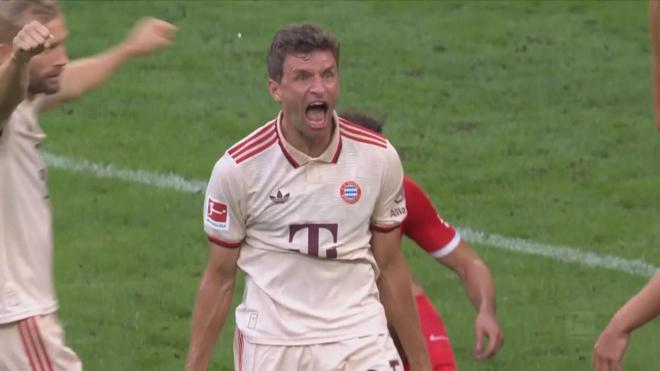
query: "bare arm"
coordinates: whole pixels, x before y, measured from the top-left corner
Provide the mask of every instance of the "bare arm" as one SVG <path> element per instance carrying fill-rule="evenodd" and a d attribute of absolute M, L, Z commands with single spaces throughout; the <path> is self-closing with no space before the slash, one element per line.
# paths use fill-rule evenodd
<path fill-rule="evenodd" d="M 458 246 L 453 252 L 446 256 L 436 259 L 442 264 L 453 270 L 457 274 L 461 280 L 471 301 L 478 312 L 482 311 L 495 312 L 495 288 L 493 278 L 487 266 L 470 246 L 462 239 Z"/>
<path fill-rule="evenodd" d="M 649 26 L 651 43 L 652 59 L 652 77 L 654 110 L 655 124 L 657 129 L 660 130 L 660 1 L 656 0 L 649 0 Z"/>
<path fill-rule="evenodd" d="M 630 333 L 649 321 L 660 315 L 660 273 L 656 273 L 655 275 L 644 288 L 621 308 L 615 315 L 612 320 L 613 323 L 624 331 Z"/>
<path fill-rule="evenodd" d="M 38 22 L 34 21 L 23 27 L 13 39 L 11 54 L 0 67 L 0 130 L 2 130 L 5 123 L 18 104 L 26 98 L 29 78 L 28 64 L 30 59 L 34 56 L 42 52 L 48 45 L 50 37 L 50 31 L 44 26 Z M 2 47 L 9 47 L 5 45 Z"/>
<path fill-rule="evenodd" d="M 186 371 L 193 371 L 206 370 L 216 341 L 225 322 L 227 314 L 230 308 L 234 290 L 239 249 L 229 249 L 210 243 L 210 256 L 208 265 L 203 275 L 199 286 L 198 293 L 192 318 L 192 331 L 186 367 Z"/>
<path fill-rule="evenodd" d="M 2 130 L 9 117 L 21 101 L 24 100 L 27 92 L 28 76 L 28 72 L 27 63 L 18 61 L 13 55 L 7 61 L 0 66 L 0 130 Z"/>
<path fill-rule="evenodd" d="M 61 77 L 61 88 L 58 93 L 48 96 L 43 106 L 44 109 L 50 108 L 58 104 L 76 99 L 85 94 L 101 86 L 124 62 L 137 57 L 150 54 L 155 51 L 170 45 L 175 32 L 175 27 L 167 22 L 153 18 L 144 18 L 137 23 L 134 29 L 126 40 L 102 53 L 89 57 L 77 60 L 69 64 L 64 70 Z"/>
<path fill-rule="evenodd" d="M 453 252 L 446 256 L 438 258 L 439 262 L 453 270 L 460 278 L 470 299 L 478 313 L 475 323 L 475 348 L 474 353 L 476 358 L 482 360 L 492 357 L 502 346 L 504 338 L 496 318 L 495 286 L 491 272 L 475 251 L 462 239 L 458 246 Z M 483 344 L 484 336 L 489 339 L 488 347 L 484 349 Z"/>
<path fill-rule="evenodd" d="M 620 363 L 627 347 L 630 335 L 636 329 L 660 315 L 660 272 L 657 272 L 644 288 L 619 309 L 598 339 L 595 346 L 593 358 L 594 365 L 598 371 L 607 370 L 607 371 L 620 369 Z"/>
<path fill-rule="evenodd" d="M 372 243 L 374 254 L 380 270 L 380 275 L 378 279 L 378 286 L 382 302 L 384 306 L 388 320 L 393 326 L 400 340 L 406 355 L 414 371 L 431 370 L 428 356 L 426 350 L 411 289 L 411 276 L 400 250 L 401 241 L 399 228 L 389 232 L 373 232 Z"/>

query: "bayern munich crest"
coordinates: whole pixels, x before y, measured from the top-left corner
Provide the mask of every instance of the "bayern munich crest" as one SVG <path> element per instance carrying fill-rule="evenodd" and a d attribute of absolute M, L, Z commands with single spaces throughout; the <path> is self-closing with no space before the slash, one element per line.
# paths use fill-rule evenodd
<path fill-rule="evenodd" d="M 358 183 L 354 181 L 350 180 L 344 182 L 341 186 L 339 192 L 341 197 L 346 203 L 351 204 L 358 202 L 361 196 L 361 189 Z"/>

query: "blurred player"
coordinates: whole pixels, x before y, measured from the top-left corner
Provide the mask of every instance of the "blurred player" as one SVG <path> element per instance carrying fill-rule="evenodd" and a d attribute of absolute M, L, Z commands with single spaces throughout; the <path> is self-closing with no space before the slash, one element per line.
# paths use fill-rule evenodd
<path fill-rule="evenodd" d="M 461 239 L 457 231 L 440 217 L 423 189 L 410 178 L 404 176 L 404 187 L 408 214 L 401 227 L 402 234 L 410 238 L 439 262 L 457 273 L 478 313 L 475 322 L 475 341 L 474 356 L 481 361 L 493 356 L 503 344 L 503 336 L 495 315 L 495 291 L 493 279 L 489 269 L 467 242 Z M 442 319 L 419 283 L 412 279 L 412 291 L 415 296 L 422 329 L 434 371 L 456 371 L 456 366 L 449 339 Z M 379 121 L 367 115 L 353 112 L 344 112 L 340 115 L 349 121 L 363 126 L 378 133 L 382 133 L 382 126 Z M 485 337 L 489 339 L 487 346 L 484 341 Z"/>
<path fill-rule="evenodd" d="M 620 371 L 622 359 L 628 345 L 631 333 L 638 328 L 660 315 L 660 272 L 656 272 L 655 276 L 651 279 L 643 289 L 618 310 L 602 333 L 600 335 L 594 347 L 593 360 L 594 366 L 596 371 Z"/>
<path fill-rule="evenodd" d="M 312 24 L 302 24 L 281 28 L 273 39 L 268 57 L 269 89 L 274 100 L 280 104 L 281 111 L 275 118 L 229 149 L 215 165 L 207 191 L 204 212 L 204 227 L 210 241 L 210 259 L 201 281 L 193 315 L 187 370 L 205 370 L 230 306 L 238 266 L 245 274 L 245 289 L 242 301 L 236 310 L 236 332 L 234 348 L 235 369 L 242 371 L 315 371 L 356 370 L 401 371 L 403 366 L 388 331 L 387 319 L 393 324 L 415 370 L 431 370 L 410 289 L 410 276 L 400 250 L 400 224 L 405 217 L 405 201 L 402 190 L 403 171 L 396 151 L 384 137 L 338 118 L 334 110 L 339 94 L 339 47 L 335 38 Z"/>
<path fill-rule="evenodd" d="M 100 85 L 127 59 L 150 53 L 169 44 L 174 32 L 173 26 L 160 20 L 146 19 L 139 22 L 129 37 L 122 43 L 102 54 L 68 64 L 65 42 L 68 34 L 65 21 L 55 1 L 43 0 L 0 0 L 0 370 L 30 370 L 34 371 L 79 370 L 83 367 L 76 354 L 65 345 L 63 330 L 57 319 L 58 304 L 53 283 L 53 241 L 50 203 L 46 185 L 46 166 L 42 158 L 40 148 L 46 136 L 38 124 L 38 114 L 45 109 L 76 98 Z"/>

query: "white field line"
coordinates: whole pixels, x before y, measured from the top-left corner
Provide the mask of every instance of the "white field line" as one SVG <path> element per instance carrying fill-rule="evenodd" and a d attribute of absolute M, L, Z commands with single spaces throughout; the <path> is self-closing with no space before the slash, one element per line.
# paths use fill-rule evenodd
<path fill-rule="evenodd" d="M 610 255 L 603 255 L 593 252 L 568 246 L 549 245 L 521 239 L 502 236 L 468 228 L 458 228 L 462 237 L 469 242 L 502 250 L 511 251 L 529 255 L 540 256 L 561 262 L 578 264 L 583 266 L 601 268 L 647 277 L 652 276 L 656 270 L 654 266 L 642 260 L 629 260 L 621 257 Z M 113 165 L 96 164 L 88 161 L 75 159 L 46 152 L 44 158 L 50 167 L 77 172 L 91 174 L 99 178 L 110 178 L 189 193 L 196 193 L 205 192 L 206 182 L 199 180 L 187 179 L 175 174 L 162 174 L 149 171 L 124 169 Z"/>
<path fill-rule="evenodd" d="M 562 246 L 550 245 L 492 234 L 488 234 L 484 232 L 467 228 L 458 228 L 459 232 L 464 239 L 473 243 L 488 246 L 504 250 L 545 257 L 554 260 L 570 263 L 575 263 L 586 266 L 603 268 L 628 273 L 634 275 L 649 277 L 653 275 L 657 268 L 643 260 L 630 260 L 620 257 L 612 255 L 603 255 L 581 249 L 568 246 Z"/>
<path fill-rule="evenodd" d="M 91 174 L 99 178 L 112 178 L 161 188 L 172 189 L 181 192 L 204 192 L 206 189 L 206 182 L 195 180 L 189 180 L 175 174 L 163 174 L 142 170 L 133 170 L 121 168 L 111 165 L 98 164 L 90 162 L 86 160 L 79 160 L 46 152 L 43 155 L 46 162 L 50 167 L 83 173 Z"/>

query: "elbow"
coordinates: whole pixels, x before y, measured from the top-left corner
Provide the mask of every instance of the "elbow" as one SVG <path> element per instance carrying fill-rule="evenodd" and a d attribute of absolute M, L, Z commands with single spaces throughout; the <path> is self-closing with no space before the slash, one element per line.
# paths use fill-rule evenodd
<path fill-rule="evenodd" d="M 489 274 L 489 270 L 485 263 L 481 259 L 477 258 L 473 258 L 468 260 L 467 260 L 462 264 L 452 267 L 454 271 L 460 279 L 464 282 L 474 275 L 481 276 L 484 272 Z"/>

